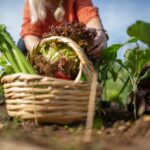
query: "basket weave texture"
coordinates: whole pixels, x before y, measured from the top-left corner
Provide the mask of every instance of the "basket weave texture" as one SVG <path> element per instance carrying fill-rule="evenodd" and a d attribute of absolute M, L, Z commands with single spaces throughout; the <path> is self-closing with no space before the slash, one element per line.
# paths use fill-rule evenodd
<path fill-rule="evenodd" d="M 73 122 L 78 121 L 85 120 L 90 109 L 91 105 L 93 105 L 92 113 L 93 114 L 96 99 L 100 98 L 101 93 L 101 89 L 97 82 L 97 76 L 92 64 L 88 59 L 79 46 L 75 42 L 70 39 L 64 37 L 55 36 L 41 40 L 39 44 L 43 44 L 43 43 L 48 41 L 57 40 L 65 43 L 73 49 L 78 56 L 80 60 L 80 65 L 79 72 L 75 80 L 65 80 L 42 76 L 38 75 L 34 75 L 19 73 L 3 77 L 1 81 L 3 85 L 5 94 L 7 113 L 8 111 L 9 116 L 14 117 L 19 117 L 23 119 L 34 119 L 40 122 L 47 122 L 64 124 Z M 87 81 L 80 81 L 82 72 L 86 75 Z M 89 116 L 92 114 L 90 113 Z"/>

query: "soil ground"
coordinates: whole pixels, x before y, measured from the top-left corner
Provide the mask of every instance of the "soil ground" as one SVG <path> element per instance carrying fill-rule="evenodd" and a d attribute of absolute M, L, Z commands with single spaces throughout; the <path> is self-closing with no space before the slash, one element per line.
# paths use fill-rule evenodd
<path fill-rule="evenodd" d="M 83 142 L 83 138 L 85 129 L 84 123 L 82 124 L 75 124 L 62 126 L 54 124 L 49 124 L 35 125 L 34 122 L 28 121 L 22 123 L 17 120 L 12 120 L 8 119 L 4 105 L 0 105 L 0 150 L 14 150 L 18 149 L 25 150 L 80 150 L 114 150 L 112 149 L 119 150 L 150 150 L 150 115 L 144 115 L 135 121 L 131 121 L 128 113 L 123 111 L 109 110 L 103 112 L 103 126 L 99 129 L 101 122 L 99 118 L 97 118 L 98 121 L 94 123 L 95 127 L 92 132 L 92 138 L 91 142 L 87 143 Z"/>

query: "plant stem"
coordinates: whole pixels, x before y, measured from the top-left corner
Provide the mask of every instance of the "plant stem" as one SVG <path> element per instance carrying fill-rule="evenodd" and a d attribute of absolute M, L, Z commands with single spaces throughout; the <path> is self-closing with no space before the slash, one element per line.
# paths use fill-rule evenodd
<path fill-rule="evenodd" d="M 13 68 L 16 73 L 20 72 L 20 69 L 18 65 L 17 64 L 16 60 L 12 51 L 11 50 L 9 45 L 5 43 L 8 43 L 5 41 L 6 40 L 1 38 L 2 48 L 1 47 L 1 52 L 5 55 L 8 60 L 12 65 Z"/>
<path fill-rule="evenodd" d="M 127 85 L 130 79 L 130 77 L 128 77 L 125 82 L 123 86 L 117 95 L 118 98 L 119 96 L 122 92 L 123 92 Z"/>
<path fill-rule="evenodd" d="M 27 69 L 26 68 L 19 57 L 16 51 L 14 49 L 13 52 L 17 61 L 17 63 L 21 69 L 21 72 L 24 73 L 28 73 Z"/>
<path fill-rule="evenodd" d="M 20 50 L 16 47 L 15 49 L 18 56 L 19 58 L 20 56 L 20 59 L 22 62 L 28 73 L 33 74 L 37 74 L 35 70 L 31 65 L 26 59 L 25 57 Z"/>
<path fill-rule="evenodd" d="M 32 74 L 36 74 L 36 72 L 31 65 L 26 59 L 25 57 L 20 51 L 15 44 L 11 37 L 7 31 L 1 33 L 3 36 L 5 40 L 6 40 L 13 50 L 13 53 L 15 53 L 16 58 L 18 61 L 18 63 L 22 69 L 20 72 L 22 72 L 23 69 L 23 72 Z"/>

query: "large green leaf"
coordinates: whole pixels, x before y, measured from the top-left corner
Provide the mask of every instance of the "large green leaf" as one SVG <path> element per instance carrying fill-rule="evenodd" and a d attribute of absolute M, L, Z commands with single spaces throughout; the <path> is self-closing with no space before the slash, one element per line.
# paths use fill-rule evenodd
<path fill-rule="evenodd" d="M 108 79 L 108 73 L 110 73 L 114 81 L 117 79 L 117 74 L 113 68 L 115 63 L 116 62 L 122 66 L 122 60 L 117 59 L 117 54 L 120 49 L 121 48 L 125 45 L 130 43 L 134 43 L 137 42 L 137 38 L 134 37 L 134 38 L 129 39 L 129 40 L 122 44 L 114 44 L 110 46 L 103 51 L 103 60 L 100 65 L 99 67 L 96 67 L 99 73 L 99 79 L 104 82 Z"/>
<path fill-rule="evenodd" d="M 129 36 L 135 37 L 146 44 L 150 47 L 150 23 L 145 22 L 141 21 L 137 21 L 136 23 L 132 25 L 128 28 L 127 32 Z"/>
<path fill-rule="evenodd" d="M 118 50 L 124 45 L 122 44 L 114 44 L 104 50 L 103 55 L 103 59 L 110 60 L 115 60 L 116 59 Z"/>

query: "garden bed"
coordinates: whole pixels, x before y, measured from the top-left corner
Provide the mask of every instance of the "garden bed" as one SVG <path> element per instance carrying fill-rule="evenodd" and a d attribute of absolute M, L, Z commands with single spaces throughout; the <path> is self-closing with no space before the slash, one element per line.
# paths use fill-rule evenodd
<path fill-rule="evenodd" d="M 130 149 L 134 150 L 138 149 L 147 150 L 150 146 L 149 139 L 150 141 L 150 116 L 144 115 L 136 121 L 131 121 L 130 115 L 125 111 L 122 110 L 122 112 L 113 110 L 111 108 L 106 111 L 104 108 L 103 113 L 105 112 L 105 117 L 104 115 L 105 120 L 103 120 L 104 124 L 101 128 L 97 126 L 93 129 L 92 136 L 92 141 L 89 143 L 83 143 L 84 129 L 84 124 L 74 124 L 67 126 L 60 126 L 56 124 L 44 124 L 36 126 L 35 127 L 34 122 L 26 122 L 22 123 L 17 120 L 10 120 L 7 116 L 5 109 L 3 105 L 1 105 L 0 112 L 0 138 L 1 150 L 12 149 L 18 149 L 19 147 L 22 149 L 30 149 L 35 150 L 33 149 L 42 150 L 50 149 L 57 150 L 73 150 L 80 149 L 78 150 L 87 149 L 97 150 L 102 149 L 102 150 L 117 149 L 115 150 L 124 149 Z M 94 123 L 100 125 L 101 122 Z"/>

